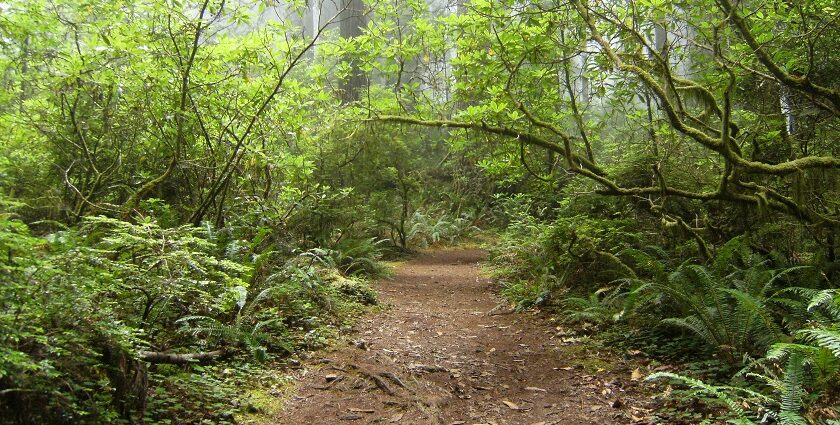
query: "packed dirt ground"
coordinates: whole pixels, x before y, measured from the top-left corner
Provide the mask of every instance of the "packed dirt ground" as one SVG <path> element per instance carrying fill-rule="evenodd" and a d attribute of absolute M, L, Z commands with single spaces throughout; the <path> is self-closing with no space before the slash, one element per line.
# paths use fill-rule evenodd
<path fill-rule="evenodd" d="M 479 262 L 486 256 L 482 250 L 452 249 L 427 252 L 398 267 L 392 278 L 377 284 L 381 302 L 389 306 L 383 312 L 363 319 L 353 340 L 345 346 L 315 355 L 297 373 L 296 391 L 272 422 L 276 424 L 527 424 L 648 424 L 646 403 L 650 401 L 651 387 L 640 380 L 639 364 L 632 355 L 619 355 L 602 352 L 581 343 L 557 321 L 539 314 L 513 312 L 496 297 L 491 281 L 479 274 Z"/>

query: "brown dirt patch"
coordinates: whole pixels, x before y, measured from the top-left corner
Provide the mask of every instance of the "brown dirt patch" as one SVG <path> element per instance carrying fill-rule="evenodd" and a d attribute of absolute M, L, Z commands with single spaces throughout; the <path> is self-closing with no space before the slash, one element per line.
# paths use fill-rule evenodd
<path fill-rule="evenodd" d="M 330 352 L 319 353 L 297 373 L 297 392 L 273 421 L 277 424 L 589 424 L 617 424 L 640 423 L 646 412 L 634 399 L 645 399 L 642 386 L 630 379 L 634 365 L 576 344 L 556 323 L 541 315 L 513 313 L 501 307 L 490 280 L 479 275 L 478 263 L 486 254 L 479 250 L 443 250 L 425 253 L 398 268 L 392 279 L 378 283 L 381 301 L 392 306 L 384 312 L 361 320 L 353 343 Z M 608 372 L 596 365 L 608 365 Z"/>

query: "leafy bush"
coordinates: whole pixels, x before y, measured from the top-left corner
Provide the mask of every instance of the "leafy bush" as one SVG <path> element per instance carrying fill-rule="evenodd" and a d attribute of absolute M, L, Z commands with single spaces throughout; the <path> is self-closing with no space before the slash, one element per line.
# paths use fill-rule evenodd
<path fill-rule="evenodd" d="M 218 232 L 208 226 L 163 228 L 150 218 L 133 223 L 105 217 L 88 217 L 76 230 L 64 231 L 42 238 L 30 236 L 27 226 L 8 215 L 0 215 L 0 247 L 7 253 L 0 258 L 0 308 L 0 399 L 0 415 L 25 423 L 57 422 L 114 423 L 150 415 L 152 419 L 166 419 L 158 414 L 189 416 L 183 409 L 204 409 L 200 403 L 178 409 L 164 408 L 147 412 L 149 383 L 169 388 L 186 378 L 180 372 L 158 365 L 162 362 L 190 363 L 191 356 L 210 360 L 245 352 L 260 362 L 291 353 L 300 347 L 314 348 L 363 308 L 375 302 L 374 292 L 356 277 L 347 277 L 335 269 L 340 263 L 345 273 L 362 273 L 364 266 L 376 268 L 374 258 L 339 256 L 337 261 L 317 257 L 312 251 L 290 258 L 263 280 L 253 273 L 262 260 L 257 256 L 241 254 L 246 247 L 232 248 L 233 241 L 220 250 Z M 198 400 L 219 402 L 210 391 Z M 209 390 L 196 386 L 196 392 Z"/>
<path fill-rule="evenodd" d="M 633 270 L 616 254 L 638 243 L 638 236 L 630 231 L 632 223 L 626 220 L 596 219 L 581 215 L 558 217 L 547 223 L 539 218 L 546 211 L 533 211 L 535 207 L 523 195 L 498 203 L 507 226 L 500 234 L 498 239 L 488 246 L 493 275 L 501 283 L 503 294 L 523 307 L 534 305 L 559 305 L 565 292 L 591 288 L 601 283 L 634 274 Z"/>

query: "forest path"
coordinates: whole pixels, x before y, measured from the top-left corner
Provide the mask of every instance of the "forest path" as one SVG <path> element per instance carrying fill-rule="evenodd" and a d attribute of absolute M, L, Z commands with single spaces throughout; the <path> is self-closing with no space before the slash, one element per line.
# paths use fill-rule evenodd
<path fill-rule="evenodd" d="M 490 280 L 479 275 L 478 264 L 486 255 L 482 250 L 450 249 L 427 252 L 398 267 L 393 277 L 377 284 L 381 302 L 391 305 L 382 313 L 366 317 L 358 325 L 359 331 L 352 343 L 332 351 L 319 353 L 298 372 L 296 392 L 274 419 L 273 424 L 467 424 L 606 424 L 639 422 L 644 412 L 628 403 L 640 389 L 636 382 L 629 380 L 633 366 L 595 353 L 565 337 L 556 323 L 537 315 L 513 313 L 500 308 Z M 605 366 L 593 371 L 592 364 Z"/>

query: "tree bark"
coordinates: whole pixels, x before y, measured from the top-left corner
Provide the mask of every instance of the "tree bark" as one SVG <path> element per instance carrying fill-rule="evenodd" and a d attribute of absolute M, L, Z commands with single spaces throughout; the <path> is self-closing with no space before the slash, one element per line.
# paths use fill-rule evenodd
<path fill-rule="evenodd" d="M 362 0 L 341 0 L 342 8 L 339 27 L 341 37 L 349 39 L 362 35 L 362 29 L 366 26 L 365 6 Z M 341 95 L 343 103 L 351 103 L 359 100 L 361 91 L 367 84 L 368 80 L 367 76 L 360 68 L 359 60 L 356 58 L 348 58 L 350 63 L 351 70 L 349 76 L 341 81 L 339 85 Z"/>

